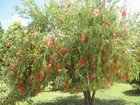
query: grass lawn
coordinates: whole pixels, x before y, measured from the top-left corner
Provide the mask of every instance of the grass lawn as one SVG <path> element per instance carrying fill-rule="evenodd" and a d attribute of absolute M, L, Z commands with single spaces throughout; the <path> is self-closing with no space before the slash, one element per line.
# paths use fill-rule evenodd
<path fill-rule="evenodd" d="M 137 92 L 131 89 L 133 88 L 128 84 L 124 84 L 120 83 L 122 84 L 115 84 L 110 88 L 106 90 L 100 90 L 96 92 L 95 99 L 95 105 L 140 105 L 140 93 Z M 63 92 L 58 91 L 56 92 L 47 92 L 41 93 L 37 96 L 32 98 L 33 102 L 33 104 L 31 105 L 83 105 L 83 95 L 82 93 L 76 94 L 63 93 Z M 18 103 L 18 105 L 30 105 L 32 104 L 27 104 L 27 102 L 23 102 L 25 103 Z"/>

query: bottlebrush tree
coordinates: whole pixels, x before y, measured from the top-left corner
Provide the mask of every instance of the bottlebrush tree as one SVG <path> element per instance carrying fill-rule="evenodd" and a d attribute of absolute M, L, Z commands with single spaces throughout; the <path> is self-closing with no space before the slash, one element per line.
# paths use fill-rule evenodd
<path fill-rule="evenodd" d="M 19 39 L 17 34 L 15 39 L 17 43 L 13 45 L 11 54 L 13 55 L 8 66 L 8 69 L 11 76 L 10 82 L 21 95 L 25 95 L 29 96 L 30 94 L 35 95 L 45 90 L 45 88 L 49 83 L 52 87 L 52 89 L 60 89 L 64 91 L 72 93 L 76 93 L 83 92 L 85 99 L 85 105 L 93 105 L 94 99 L 95 91 L 101 89 L 107 88 L 113 84 L 113 82 L 129 80 L 134 75 L 136 70 L 138 69 L 131 49 L 134 45 L 131 43 L 134 41 L 132 36 L 138 32 L 131 30 L 136 27 L 130 24 L 137 22 L 137 18 L 131 19 L 127 18 L 128 15 L 126 10 L 121 10 L 116 7 L 114 2 L 107 6 L 101 1 L 97 5 L 95 1 L 91 0 L 76 1 L 73 3 L 67 1 L 65 2 L 58 2 L 52 1 L 45 4 L 43 10 L 42 10 L 36 5 L 34 1 L 30 0 L 23 3 L 24 9 L 20 9 L 21 15 L 27 16 L 33 20 L 27 29 L 27 33 L 22 33 Z"/>
<path fill-rule="evenodd" d="M 24 46 L 25 48 L 25 44 L 23 46 L 23 43 L 25 43 L 25 31 L 24 27 L 19 23 L 18 22 L 13 24 L 8 28 L 8 29 L 3 35 L 1 39 L 1 48 L 0 46 L 1 53 L 0 57 L 1 61 L 1 67 L 0 65 L 1 72 L 0 70 L 2 81 L 2 83 L 6 85 L 2 87 L 6 88 L 2 90 L 6 91 L 2 93 L 7 93 L 3 95 L 3 99 L 0 100 L 3 105 L 8 105 L 10 103 L 12 105 L 14 105 L 16 100 L 17 102 L 23 98 L 23 95 L 20 96 L 19 92 L 17 92 L 17 88 L 15 88 L 16 84 L 15 86 L 12 84 L 15 80 L 14 76 L 18 75 L 17 74 L 17 71 L 13 69 L 10 69 L 16 67 L 17 63 L 19 63 L 20 65 L 22 58 L 15 52 L 20 52 L 19 49 L 20 51 L 23 47 Z M 19 68 L 18 70 L 20 70 Z"/>
<path fill-rule="evenodd" d="M 46 51 L 46 47 L 45 47 L 42 45 L 44 36 L 44 34 L 40 34 L 36 31 L 35 30 L 29 31 L 27 31 L 25 27 L 23 27 L 21 23 L 17 22 L 10 26 L 3 36 L 2 39 L 2 51 L 1 55 L 2 62 L 1 71 L 2 75 L 6 78 L 4 78 L 6 82 L 7 86 L 10 86 L 10 92 L 2 103 L 3 105 L 7 105 L 9 102 L 11 105 L 15 105 L 17 101 L 22 101 L 28 98 L 37 94 L 41 91 L 42 87 L 45 86 L 46 82 L 44 81 L 43 76 L 44 74 L 40 72 L 40 68 L 43 64 L 45 60 L 44 59 L 44 52 Z"/>

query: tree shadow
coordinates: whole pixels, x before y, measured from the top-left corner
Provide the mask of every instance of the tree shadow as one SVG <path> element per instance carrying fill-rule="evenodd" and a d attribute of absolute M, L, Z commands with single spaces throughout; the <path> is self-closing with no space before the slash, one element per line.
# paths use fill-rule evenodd
<path fill-rule="evenodd" d="M 63 97 L 58 98 L 55 100 L 54 100 L 47 102 L 39 102 L 33 105 L 84 105 L 83 102 L 84 104 L 84 99 L 80 97 L 76 96 L 68 96 L 70 97 L 62 98 Z M 124 105 L 125 102 L 122 100 L 108 100 L 95 98 L 95 104 L 93 105 Z"/>
<path fill-rule="evenodd" d="M 140 96 L 140 90 L 126 90 L 128 91 L 124 91 L 123 94 L 130 96 Z"/>

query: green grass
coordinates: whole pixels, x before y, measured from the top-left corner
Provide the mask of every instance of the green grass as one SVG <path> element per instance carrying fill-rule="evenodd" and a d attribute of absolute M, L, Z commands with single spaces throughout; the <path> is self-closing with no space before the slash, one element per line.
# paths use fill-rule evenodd
<path fill-rule="evenodd" d="M 128 84 L 114 84 L 112 87 L 106 90 L 100 90 L 96 92 L 95 99 L 95 105 L 140 105 L 140 93 L 137 92 L 131 89 L 133 88 Z M 33 98 L 32 99 L 33 102 L 32 105 L 83 105 L 83 95 L 82 93 L 76 94 L 73 95 L 73 94 L 64 93 L 59 91 L 55 92 L 47 92 L 41 93 L 37 96 Z M 18 105 L 31 105 L 31 102 L 30 104 L 26 104 L 28 103 L 26 102 L 22 103 L 18 103 Z"/>

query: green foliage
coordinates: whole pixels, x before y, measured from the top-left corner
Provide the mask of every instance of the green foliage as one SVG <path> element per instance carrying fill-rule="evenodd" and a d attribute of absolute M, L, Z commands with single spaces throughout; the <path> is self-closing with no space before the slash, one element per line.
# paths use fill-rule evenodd
<path fill-rule="evenodd" d="M 137 75 L 134 79 L 133 78 L 130 82 L 130 83 L 133 87 L 134 89 L 139 90 L 140 93 L 140 73 L 138 74 Z"/>
<path fill-rule="evenodd" d="M 130 82 L 130 83 L 134 88 L 135 89 L 139 91 L 140 93 L 140 45 L 139 47 L 140 43 L 140 30 L 139 33 L 134 36 L 136 36 L 136 40 L 135 44 L 136 42 L 135 50 L 136 48 L 134 55 L 134 56 L 137 61 L 138 66 L 139 68 L 136 74 Z M 138 27 L 139 30 L 140 26 L 140 24 Z"/>
<path fill-rule="evenodd" d="M 74 93 L 78 93 L 81 91 L 91 90 L 89 91 L 96 90 L 106 88 L 110 86 L 117 81 L 125 81 L 130 79 L 135 73 L 138 69 L 136 62 L 133 56 L 134 53 L 132 48 L 134 48 L 135 44 L 135 38 L 132 36 L 138 33 L 138 32 L 133 25 L 137 20 L 135 16 L 132 19 L 128 18 L 125 10 L 121 10 L 117 9 L 114 5 L 106 7 L 101 1 L 97 4 L 90 0 L 80 1 L 76 1 L 76 3 L 71 3 L 67 1 L 60 4 L 54 1 L 48 2 L 42 10 L 39 8 L 33 0 L 28 1 L 23 3 L 24 9 L 19 11 L 24 15 L 32 20 L 31 24 L 25 29 L 21 24 L 17 23 L 13 24 L 4 35 L 2 41 L 2 53 L 1 57 L 3 64 L 2 71 L 6 78 L 8 84 L 12 87 L 13 91 L 8 95 L 14 94 L 19 95 L 20 100 L 25 99 L 28 97 L 36 95 L 41 92 L 44 91 L 46 86 L 51 85 L 53 89 L 60 89 L 69 92 Z"/>

